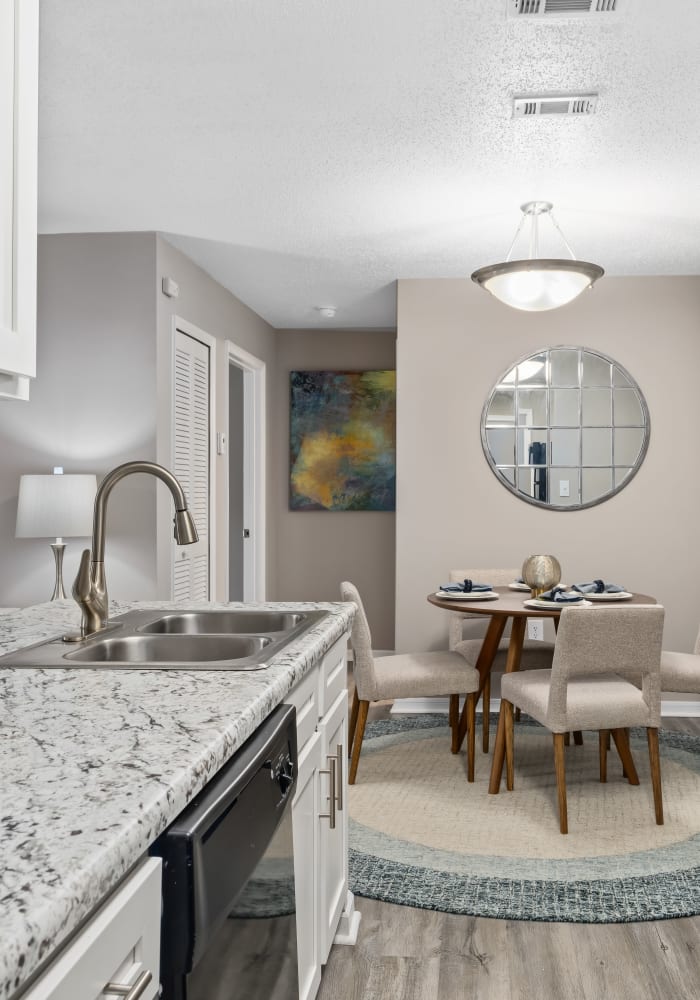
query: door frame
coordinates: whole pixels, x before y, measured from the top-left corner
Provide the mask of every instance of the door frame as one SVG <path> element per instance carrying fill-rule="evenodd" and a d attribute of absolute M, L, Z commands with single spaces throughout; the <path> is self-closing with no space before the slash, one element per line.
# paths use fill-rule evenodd
<path fill-rule="evenodd" d="M 244 478 L 243 498 L 244 520 L 251 533 L 249 546 L 244 544 L 243 601 L 266 601 L 266 363 L 229 340 L 225 340 L 226 367 L 225 394 L 226 425 L 227 431 L 229 426 L 229 366 L 234 365 L 243 371 L 243 456 Z M 225 537 L 222 541 L 223 552 L 229 552 L 229 468 L 230 454 L 228 448 L 226 452 L 225 505 Z M 225 578 L 226 600 L 229 599 L 229 568 L 227 559 Z"/>
<path fill-rule="evenodd" d="M 218 546 L 216 499 L 216 407 L 217 339 L 178 315 L 172 315 L 168 340 L 167 370 L 168 374 L 167 408 L 158 406 L 166 427 L 157 436 L 157 462 L 172 470 L 174 449 L 173 437 L 174 433 L 173 414 L 176 331 L 178 331 L 199 341 L 208 347 L 210 352 L 209 381 L 209 482 L 208 496 L 209 510 L 209 600 L 214 600 L 216 592 L 216 554 Z M 172 553 L 173 536 L 172 527 L 172 499 L 167 489 L 156 489 L 157 564 L 157 584 L 159 593 L 168 592 L 167 600 L 172 600 L 172 584 L 173 576 Z"/>

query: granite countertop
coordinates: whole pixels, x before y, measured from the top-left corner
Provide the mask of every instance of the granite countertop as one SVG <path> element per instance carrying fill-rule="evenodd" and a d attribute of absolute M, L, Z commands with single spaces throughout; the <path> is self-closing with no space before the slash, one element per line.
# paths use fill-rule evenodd
<path fill-rule="evenodd" d="M 351 604 L 313 603 L 235 605 L 209 603 L 198 607 L 251 607 L 283 610 L 329 609 L 330 614 L 270 661 L 268 668 L 253 672 L 86 669 L 0 669 L 0 738 L 3 742 L 0 779 L 0 998 L 10 997 L 117 884 L 165 828 L 331 645 L 349 629 L 354 609 Z M 0 655 L 59 634 L 78 625 L 79 613 L 72 599 L 42 605 L 0 617 Z M 138 608 L 176 609 L 194 606 L 190 602 L 111 603 L 111 616 Z"/>

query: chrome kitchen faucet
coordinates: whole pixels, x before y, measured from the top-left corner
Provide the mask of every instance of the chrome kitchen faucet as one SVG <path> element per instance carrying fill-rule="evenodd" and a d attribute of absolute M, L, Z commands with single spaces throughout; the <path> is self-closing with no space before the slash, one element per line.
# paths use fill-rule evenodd
<path fill-rule="evenodd" d="M 92 548 L 83 551 L 78 572 L 71 592 L 81 610 L 82 618 L 79 636 L 65 636 L 66 640 L 84 638 L 105 628 L 108 616 L 108 598 L 104 562 L 106 507 L 112 488 L 124 477 L 133 473 L 148 473 L 160 479 L 170 490 L 175 504 L 174 537 L 178 545 L 191 544 L 198 540 L 197 530 L 189 510 L 182 486 L 174 475 L 162 466 L 148 461 L 132 461 L 118 466 L 107 474 L 97 490 L 95 500 L 92 539 Z"/>

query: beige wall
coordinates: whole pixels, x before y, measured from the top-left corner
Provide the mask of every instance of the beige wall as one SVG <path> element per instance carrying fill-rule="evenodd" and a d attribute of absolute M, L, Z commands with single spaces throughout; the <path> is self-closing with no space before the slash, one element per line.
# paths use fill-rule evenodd
<path fill-rule="evenodd" d="M 278 332 L 277 371 L 274 392 L 278 405 L 274 439 L 274 457 L 276 472 L 274 483 L 274 517 L 278 527 L 276 589 L 275 598 L 281 600 L 338 600 L 340 581 L 348 579 L 355 583 L 362 594 L 369 620 L 375 649 L 392 649 L 394 642 L 394 606 L 395 514 L 387 512 L 290 512 L 288 507 L 289 447 L 289 372 L 293 370 L 354 370 L 391 369 L 395 367 L 395 333 L 391 331 L 307 331 L 292 330 Z"/>
<path fill-rule="evenodd" d="M 547 313 L 527 314 L 504 307 L 468 280 L 403 280 L 398 286 L 398 457 L 396 633 L 398 649 L 441 648 L 446 642 L 447 614 L 427 604 L 426 597 L 456 566 L 516 565 L 533 552 L 556 554 L 567 583 L 601 577 L 655 597 L 667 607 L 665 647 L 691 650 L 700 618 L 700 519 L 697 514 L 700 491 L 700 466 L 696 460 L 699 418 L 697 381 L 700 370 L 700 277 L 606 278 L 570 306 Z M 634 480 L 616 496 L 598 506 L 580 511 L 550 511 L 522 502 L 501 486 L 483 458 L 480 436 L 480 409 L 499 375 L 517 359 L 538 349 L 562 344 L 586 346 L 608 354 L 630 371 L 647 399 L 651 418 L 651 438 L 645 462 Z"/>

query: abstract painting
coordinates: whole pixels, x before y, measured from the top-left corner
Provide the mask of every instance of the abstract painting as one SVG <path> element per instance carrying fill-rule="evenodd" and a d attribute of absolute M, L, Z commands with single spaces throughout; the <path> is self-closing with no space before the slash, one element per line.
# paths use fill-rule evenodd
<path fill-rule="evenodd" d="M 297 371 L 290 372 L 290 511 L 395 511 L 396 411 L 396 373 L 392 370 L 351 372 Z"/>

